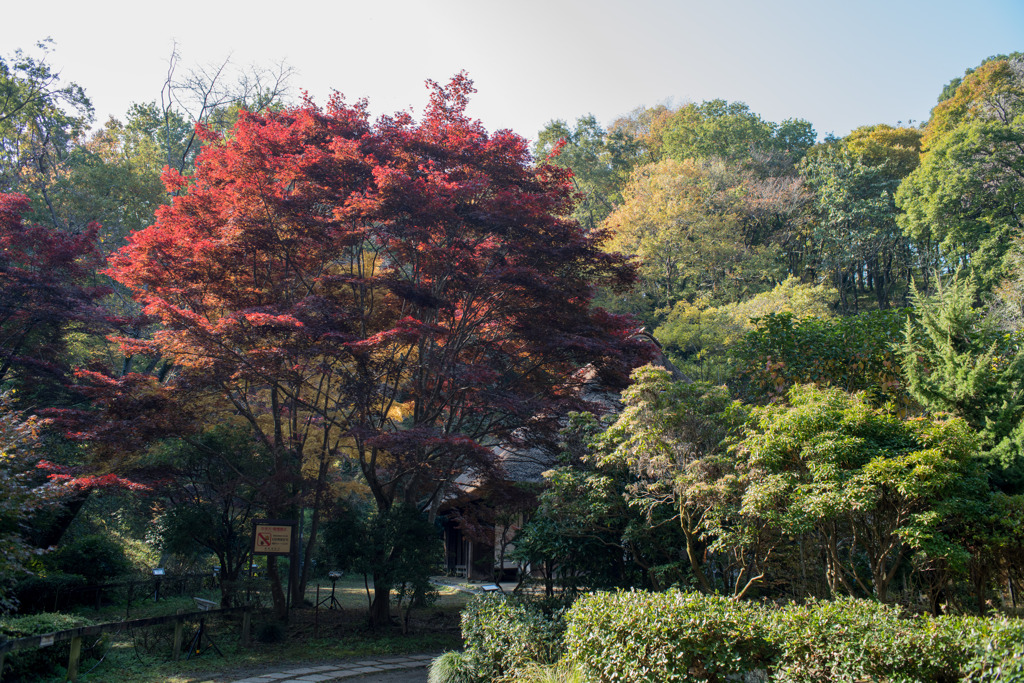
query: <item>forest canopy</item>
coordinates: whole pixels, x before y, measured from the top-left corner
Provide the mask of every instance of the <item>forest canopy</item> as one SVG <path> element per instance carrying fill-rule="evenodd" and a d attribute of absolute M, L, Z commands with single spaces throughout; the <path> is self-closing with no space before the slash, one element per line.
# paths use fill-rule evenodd
<path fill-rule="evenodd" d="M 289 567 L 293 603 L 301 601 L 316 560 L 366 574 L 376 586 L 370 615 L 376 625 L 390 624 L 392 592 L 422 596 L 442 554 L 435 524 L 490 542 L 494 577 L 510 564 L 569 595 L 592 588 L 685 586 L 738 599 L 867 597 L 939 612 L 1015 609 L 1024 549 L 1024 232 L 1024 56 L 995 56 L 943 87 L 929 120 L 918 126 L 867 122 L 844 136 L 820 138 L 806 119 L 767 120 L 744 103 L 722 100 L 635 109 L 605 126 L 591 115 L 552 121 L 531 142 L 510 131 L 489 132 L 465 112 L 474 87 L 466 73 L 434 84 L 421 117 L 405 111 L 371 120 L 366 102 L 291 100 L 288 69 L 254 71 L 229 84 L 213 70 L 168 77 L 167 98 L 134 104 L 125 115 L 94 126 L 91 101 L 38 58 L 19 52 L 0 61 L 0 477 L 0 535 L 12 549 L 0 566 L 0 609 L 16 610 L 27 574 L 45 580 L 83 547 L 124 556 L 110 567 L 217 561 L 224 605 L 242 600 L 239 582 L 251 559 L 243 535 L 256 517 L 298 520 L 305 546 Z M 267 560 L 276 613 L 287 616 L 283 562 Z M 507 454 L 536 455 L 536 478 L 516 481 Z M 375 540 L 342 547 L 353 529 Z"/>

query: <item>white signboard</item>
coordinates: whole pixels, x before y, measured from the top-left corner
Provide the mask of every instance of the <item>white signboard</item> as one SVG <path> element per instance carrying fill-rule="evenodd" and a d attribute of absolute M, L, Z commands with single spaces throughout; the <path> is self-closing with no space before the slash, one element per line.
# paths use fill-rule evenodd
<path fill-rule="evenodd" d="M 257 555 L 287 555 L 291 553 L 292 538 L 294 527 L 290 524 L 285 524 L 268 521 L 257 521 L 255 524 L 253 553 Z"/>

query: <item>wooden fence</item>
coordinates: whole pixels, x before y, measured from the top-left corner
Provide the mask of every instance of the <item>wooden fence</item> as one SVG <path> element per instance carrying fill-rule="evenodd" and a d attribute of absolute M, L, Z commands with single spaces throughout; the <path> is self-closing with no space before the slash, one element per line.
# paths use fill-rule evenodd
<path fill-rule="evenodd" d="M 172 655 L 172 659 L 177 660 L 180 656 L 182 649 L 185 622 L 201 621 L 212 616 L 224 615 L 241 612 L 243 616 L 241 631 L 242 642 L 247 646 L 250 642 L 251 618 L 251 606 L 204 610 L 186 613 L 87 626 L 41 635 L 29 636 L 0 643 L 0 681 L 2 681 L 4 660 L 7 654 L 23 650 L 47 647 L 59 642 L 70 641 L 70 652 L 67 670 L 67 679 L 71 681 L 77 680 L 81 654 L 82 639 L 128 628 L 146 628 L 171 623 L 175 625 Z"/>
<path fill-rule="evenodd" d="M 90 585 L 84 585 L 68 588 L 38 589 L 37 594 L 23 595 L 21 610 L 24 614 L 45 611 L 59 612 L 63 607 L 94 604 L 97 611 L 106 603 L 114 601 L 124 601 L 126 605 L 125 619 L 129 618 L 133 601 L 137 602 L 143 599 L 152 599 L 157 602 L 161 597 L 181 596 L 208 588 L 216 588 L 218 579 L 215 575 L 207 573 L 192 573 L 186 574 L 146 577 L 137 579 Z"/>

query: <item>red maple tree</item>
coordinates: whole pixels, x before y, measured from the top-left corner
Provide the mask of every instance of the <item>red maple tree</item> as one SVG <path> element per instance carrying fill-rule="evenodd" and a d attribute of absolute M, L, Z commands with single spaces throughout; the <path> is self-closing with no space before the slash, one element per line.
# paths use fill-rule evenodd
<path fill-rule="evenodd" d="M 125 340 L 129 347 L 174 358 L 178 387 L 214 387 L 247 422 L 273 458 L 262 489 L 271 516 L 297 518 L 299 505 L 312 506 L 314 536 L 330 471 L 343 458 L 358 465 L 380 511 L 399 505 L 429 506 L 439 500 L 459 473 L 493 467 L 493 444 L 545 433 L 567 409 L 582 407 L 572 384 L 573 371 L 588 362 L 621 380 L 638 343 L 629 341 L 634 322 L 590 307 L 596 285 L 628 286 L 635 272 L 620 256 L 602 251 L 603 232 L 585 232 L 569 218 L 575 199 L 566 170 L 532 163 L 526 140 L 506 130 L 491 134 L 464 113 L 473 85 L 463 73 L 443 87 L 431 82 L 431 102 L 419 123 L 405 112 L 370 123 L 364 101 L 350 106 L 336 95 L 323 110 L 310 103 L 284 111 L 242 115 L 231 136 L 206 147 L 191 178 L 167 172 L 166 185 L 178 193 L 172 205 L 159 209 L 155 225 L 132 236 L 128 245 L 111 258 L 109 274 L 128 287 L 163 327 L 148 344 Z M 379 576 L 371 616 L 377 624 L 387 618 L 390 587 Z"/>
<path fill-rule="evenodd" d="M 46 227 L 26 224 L 21 217 L 29 210 L 29 199 L 23 194 L 0 194 L 0 387 L 6 389 L 13 386 L 22 390 L 20 404 L 54 403 L 71 376 L 67 339 L 71 332 L 98 332 L 107 324 L 107 316 L 96 302 L 109 289 L 96 285 L 96 271 L 102 266 L 102 259 L 95 243 L 99 225 L 92 222 L 83 233 L 73 234 Z"/>

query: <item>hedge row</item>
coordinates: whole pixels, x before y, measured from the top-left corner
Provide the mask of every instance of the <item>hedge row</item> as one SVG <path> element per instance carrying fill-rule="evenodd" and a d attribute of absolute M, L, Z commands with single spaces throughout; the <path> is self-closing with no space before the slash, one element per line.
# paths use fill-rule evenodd
<path fill-rule="evenodd" d="M 845 599 L 779 607 L 732 601 L 722 597 L 672 591 L 665 593 L 629 592 L 591 594 L 580 597 L 568 611 L 545 609 L 517 599 L 491 595 L 474 602 L 463 614 L 464 665 L 474 681 L 515 681 L 532 665 L 558 662 L 580 672 L 586 680 L 597 682 L 642 682 L 754 680 L 805 683 L 826 681 L 953 682 L 1002 683 L 1024 681 L 1024 621 L 999 618 L 910 616 L 899 609 L 870 601 Z"/>
<path fill-rule="evenodd" d="M 24 650 L 6 655 L 0 678 L 5 682 L 34 681 L 63 671 L 68 662 L 71 641 L 63 641 L 45 648 Z M 29 636 L 46 634 L 95 624 L 92 620 L 79 616 L 60 613 L 48 613 L 18 617 L 0 617 L 0 642 Z M 101 658 L 106 650 L 107 642 L 105 636 L 88 643 L 82 653 L 83 662 Z"/>

